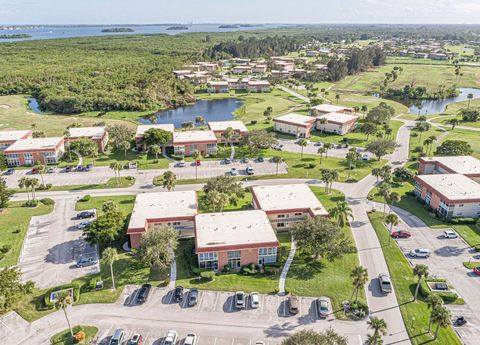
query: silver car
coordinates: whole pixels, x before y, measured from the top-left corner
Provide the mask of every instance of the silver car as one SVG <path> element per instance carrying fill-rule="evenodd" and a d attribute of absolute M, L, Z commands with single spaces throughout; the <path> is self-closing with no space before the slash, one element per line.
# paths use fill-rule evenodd
<path fill-rule="evenodd" d="M 316 301 L 316 305 L 317 309 L 318 317 L 322 318 L 326 318 L 328 316 L 329 310 L 329 300 L 325 297 L 321 296 L 323 297 L 319 297 Z"/>
<path fill-rule="evenodd" d="M 411 251 L 410 252 L 410 256 L 415 257 L 424 258 L 428 258 L 431 254 L 430 250 L 428 249 L 422 248 L 418 248 Z"/>

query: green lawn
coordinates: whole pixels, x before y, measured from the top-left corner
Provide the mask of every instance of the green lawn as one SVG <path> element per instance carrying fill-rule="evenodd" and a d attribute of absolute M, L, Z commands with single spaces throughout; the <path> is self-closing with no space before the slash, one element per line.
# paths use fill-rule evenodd
<path fill-rule="evenodd" d="M 75 342 L 71 337 L 70 330 L 68 329 L 58 333 L 51 337 L 50 341 L 52 345 L 62 345 L 85 344 L 91 344 L 96 335 L 98 331 L 98 328 L 93 326 L 74 326 L 73 329 L 74 334 L 81 331 L 85 332 L 85 341 L 79 342 Z"/>
<path fill-rule="evenodd" d="M 446 345 L 461 344 L 452 328 L 442 329 L 441 327 L 437 341 L 433 341 L 430 335 L 427 334 L 430 312 L 422 297 L 413 302 L 413 296 L 416 285 L 416 280 L 413 274 L 412 269 L 404 255 L 394 242 L 388 247 L 389 235 L 383 224 L 385 214 L 377 212 L 369 215 L 370 220 L 382 245 L 382 249 L 386 260 L 393 283 L 394 288 L 407 331 L 413 344 L 422 344 L 428 342 L 432 344 L 444 344 Z M 411 322 L 412 318 L 416 318 L 414 322 Z"/>
<path fill-rule="evenodd" d="M 365 104 L 368 108 L 367 112 L 378 105 L 382 102 L 384 102 L 393 107 L 396 115 L 408 112 L 408 108 L 404 105 L 398 102 L 367 95 L 363 94 L 366 90 L 369 91 L 369 89 L 356 90 L 353 92 L 346 92 L 342 91 L 342 87 L 337 84 L 337 85 L 330 90 L 327 97 L 333 104 L 337 104 L 336 95 L 340 95 L 340 99 L 338 100 L 338 104 L 352 107 L 357 106 L 361 108 Z M 351 81 L 354 83 L 356 81 Z"/>
<path fill-rule="evenodd" d="M 78 201 L 75 207 L 76 211 L 80 211 L 93 209 L 97 209 L 99 215 L 103 212 L 101 210 L 104 202 L 110 200 L 114 201 L 120 211 L 125 214 L 130 214 L 133 209 L 135 199 L 136 195 L 126 195 L 124 196 L 110 196 L 96 197 L 92 197 L 87 201 Z"/>
<path fill-rule="evenodd" d="M 450 125 L 446 122 L 452 119 L 456 119 L 460 121 L 459 125 L 462 126 L 480 128 L 480 123 L 479 121 L 475 122 L 469 121 L 463 121 L 462 117 L 460 116 L 453 115 L 451 116 L 444 116 L 437 118 L 433 119 L 432 122 L 437 123 L 444 124 L 449 129 L 451 129 L 451 125 Z"/>
<path fill-rule="evenodd" d="M 428 131 L 424 132 L 419 132 L 413 129 L 412 129 L 410 133 L 409 148 L 409 157 L 418 157 L 419 153 L 414 151 L 416 147 L 421 147 L 425 150 L 427 149 L 423 144 L 425 139 L 431 136 L 436 136 L 434 137 L 439 138 L 445 131 L 432 126 Z M 429 153 L 430 156 L 434 154 L 437 143 L 436 142 L 432 145 L 432 149 Z"/>
<path fill-rule="evenodd" d="M 30 221 L 33 216 L 38 216 L 47 214 L 53 212 L 53 205 L 45 205 L 40 202 L 37 207 L 31 208 L 22 206 L 23 202 L 11 202 L 8 208 L 1 210 L 0 208 L 0 246 L 8 245 L 12 247 L 6 254 L 4 258 L 0 260 L 0 268 L 8 267 L 17 264 L 24 238 L 29 226 Z"/>
<path fill-rule="evenodd" d="M 222 212 L 229 211 L 236 211 L 252 209 L 253 208 L 252 201 L 252 193 L 246 192 L 243 198 L 237 198 L 237 205 L 230 204 L 223 209 Z M 197 194 L 199 213 L 207 213 L 212 211 L 206 204 L 206 193 L 200 190 Z"/>
<path fill-rule="evenodd" d="M 323 295 L 331 299 L 334 310 L 340 310 L 342 301 L 348 300 L 352 296 L 353 287 L 350 275 L 352 269 L 359 264 L 357 253 L 346 254 L 343 258 L 331 262 L 324 260 L 315 262 L 300 250 L 297 250 L 294 260 L 288 274 L 286 282 L 286 286 L 294 294 L 302 296 L 312 296 L 317 297 Z M 335 190 L 330 194 L 325 194 L 323 187 L 310 187 L 317 197 L 327 209 L 333 208 L 336 203 L 345 199 L 344 195 L 340 192 Z M 353 244 L 355 243 L 349 226 L 342 229 L 347 233 Z M 366 301 L 364 290 L 360 294 L 360 300 Z"/>
<path fill-rule="evenodd" d="M 88 164 L 92 163 L 96 166 L 109 166 L 111 163 L 116 162 L 122 163 L 125 167 L 130 162 L 137 162 L 138 168 L 139 170 L 150 169 L 164 169 L 168 168 L 170 162 L 164 158 L 160 155 L 158 159 L 153 155 L 145 153 L 136 153 L 131 151 L 127 151 L 126 156 L 124 152 L 110 149 L 108 149 L 104 154 L 100 154 L 97 158 L 84 158 L 84 164 Z M 128 174 L 128 172 L 121 172 L 121 174 Z"/>
<path fill-rule="evenodd" d="M 471 146 L 473 151 L 473 156 L 480 159 L 480 132 L 462 129 L 455 128 L 452 132 L 449 128 L 449 134 L 442 139 L 440 143 L 444 142 L 446 140 L 459 140 L 468 142 Z"/>

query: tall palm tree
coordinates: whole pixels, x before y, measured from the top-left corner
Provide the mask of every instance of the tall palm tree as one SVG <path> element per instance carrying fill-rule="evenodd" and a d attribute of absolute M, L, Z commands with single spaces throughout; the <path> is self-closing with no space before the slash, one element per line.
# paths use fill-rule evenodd
<path fill-rule="evenodd" d="M 417 276 L 417 285 L 415 291 L 414 298 L 414 302 L 417 298 L 417 297 L 422 278 L 428 276 L 429 272 L 428 266 L 423 264 L 418 264 L 414 266 L 413 270 L 413 274 Z"/>
<path fill-rule="evenodd" d="M 72 304 L 72 301 L 70 293 L 66 291 L 61 291 L 56 297 L 55 305 L 57 309 L 62 309 L 68 325 L 72 338 L 74 337 L 73 330 L 70 323 L 66 310 L 68 306 Z"/>
<path fill-rule="evenodd" d="M 446 123 L 450 124 L 452 126 L 452 130 L 456 129 L 454 128 L 461 122 L 457 119 L 453 118 L 454 119 L 447 120 Z"/>
<path fill-rule="evenodd" d="M 451 324 L 451 314 L 449 310 L 444 306 L 439 306 L 432 310 L 432 316 L 431 316 L 435 323 L 436 322 L 437 322 L 437 326 L 434 337 L 434 340 L 436 340 L 438 336 L 438 334 L 440 327 L 449 327 L 447 326 Z"/>
<path fill-rule="evenodd" d="M 389 197 L 391 193 L 391 188 L 390 184 L 386 183 L 382 183 L 379 187 L 379 193 L 384 199 L 384 208 L 383 212 L 385 213 L 386 212 L 386 208 L 387 200 Z"/>
<path fill-rule="evenodd" d="M 372 335 L 368 334 L 367 337 L 366 343 L 364 344 L 371 345 L 382 345 L 383 343 L 383 341 L 380 335 Z"/>
<path fill-rule="evenodd" d="M 111 247 L 106 247 L 108 248 L 105 248 L 102 254 L 103 258 L 109 266 L 110 268 L 111 277 L 112 281 L 112 289 L 114 290 L 116 289 L 113 269 L 113 265 L 116 260 L 117 260 L 118 256 L 117 251 L 115 248 Z"/>
<path fill-rule="evenodd" d="M 272 162 L 276 163 L 276 175 L 278 175 L 278 170 L 279 164 L 283 163 L 284 161 L 285 160 L 281 157 L 279 156 L 275 156 L 273 157 L 272 158 Z"/>
<path fill-rule="evenodd" d="M 443 300 L 439 295 L 435 294 L 429 294 L 425 301 L 428 307 L 431 311 L 430 319 L 429 323 L 428 332 L 429 334 L 431 331 L 431 327 L 433 323 L 434 319 L 432 318 L 433 310 L 438 307 L 443 305 Z"/>
<path fill-rule="evenodd" d="M 112 162 L 109 167 L 114 171 L 116 182 L 117 186 L 119 184 L 120 170 L 124 169 L 123 168 L 123 165 L 119 162 Z"/>
<path fill-rule="evenodd" d="M 362 266 L 357 266 L 352 270 L 350 275 L 353 279 L 354 290 L 351 298 L 353 298 L 354 293 L 355 295 L 355 303 L 358 303 L 358 296 L 360 289 L 363 289 L 369 278 L 368 277 L 368 272 L 366 268 Z"/>
<path fill-rule="evenodd" d="M 355 164 L 360 157 L 360 153 L 358 153 L 354 147 L 352 147 L 346 155 L 346 159 L 349 165 L 348 176 L 348 178 L 350 178 L 350 174 L 352 169 L 357 165 Z"/>
<path fill-rule="evenodd" d="M 387 333 L 387 324 L 385 320 L 377 317 L 370 317 L 370 318 L 367 322 L 368 328 L 372 328 L 374 332 L 374 336 L 379 335 L 386 335 Z"/>
<path fill-rule="evenodd" d="M 327 150 L 323 147 L 320 147 L 317 151 L 317 152 L 320 156 L 320 165 L 322 164 L 323 156 L 323 154 L 325 154 Z"/>
<path fill-rule="evenodd" d="M 233 137 L 235 133 L 232 127 L 227 127 L 223 133 L 222 136 L 224 137 L 225 141 L 225 146 L 228 146 L 230 143 L 230 141 Z"/>
<path fill-rule="evenodd" d="M 337 222 L 338 225 L 343 228 L 348 222 L 349 219 L 353 220 L 354 218 L 353 214 L 351 209 L 346 201 L 341 201 L 337 203 L 337 204 L 334 208 L 330 210 L 330 215 L 335 218 L 336 218 Z"/>
<path fill-rule="evenodd" d="M 44 174 L 47 173 L 47 169 L 45 165 L 40 165 L 36 166 L 36 169 L 41 178 L 42 184 L 42 186 L 45 186 L 44 179 Z"/>
<path fill-rule="evenodd" d="M 388 197 L 388 198 L 390 201 L 390 205 L 389 214 L 391 213 L 393 204 L 401 201 L 401 197 L 399 193 L 395 192 L 391 192 Z"/>
<path fill-rule="evenodd" d="M 333 148 L 333 144 L 331 143 L 324 143 L 323 147 L 325 148 L 325 157 L 328 158 L 328 150 L 332 148 Z"/>
<path fill-rule="evenodd" d="M 327 123 L 329 121 L 325 118 L 321 117 L 317 119 L 317 123 L 323 125 Z M 320 134 L 324 133 L 323 132 L 323 128 L 325 127 L 321 126 L 320 127 Z"/>
<path fill-rule="evenodd" d="M 196 150 L 194 151 L 193 151 L 191 155 L 192 157 L 195 161 L 195 180 L 199 179 L 198 178 L 198 169 L 197 160 L 201 157 L 200 153 Z"/>
<path fill-rule="evenodd" d="M 36 195 L 36 189 L 39 185 L 39 180 L 36 178 L 29 178 L 28 180 L 28 184 L 32 191 L 32 201 L 35 201 Z"/>
<path fill-rule="evenodd" d="M 400 222 L 399 218 L 396 214 L 392 213 L 389 213 L 385 218 L 385 222 L 388 226 L 389 224 L 389 246 L 390 244 L 392 231 L 394 226 L 398 225 Z"/>
<path fill-rule="evenodd" d="M 19 188 L 25 188 L 28 200 L 28 202 L 30 201 L 29 186 L 28 178 L 26 177 L 21 177 L 18 183 Z"/>
<path fill-rule="evenodd" d="M 297 143 L 301 148 L 301 157 L 303 160 L 303 155 L 304 147 L 306 147 L 308 145 L 308 141 L 307 140 L 302 138 L 303 139 L 298 140 Z"/>
<path fill-rule="evenodd" d="M 173 190 L 175 188 L 176 182 L 176 175 L 171 171 L 166 171 L 163 175 L 163 188 L 166 188 L 169 192 Z"/>

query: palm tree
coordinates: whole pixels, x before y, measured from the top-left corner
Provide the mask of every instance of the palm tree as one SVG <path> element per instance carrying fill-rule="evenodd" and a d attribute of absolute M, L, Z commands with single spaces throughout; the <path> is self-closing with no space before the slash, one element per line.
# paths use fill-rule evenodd
<path fill-rule="evenodd" d="M 443 305 L 443 300 L 439 295 L 435 294 L 429 294 L 425 301 L 429 309 L 431 309 L 430 321 L 429 322 L 428 333 L 432 332 L 431 331 L 431 327 L 433 323 L 434 319 L 432 317 L 433 311 L 434 309 Z"/>
<path fill-rule="evenodd" d="M 399 193 L 395 192 L 391 192 L 388 197 L 388 198 L 390 201 L 390 205 L 389 214 L 391 213 L 393 204 L 401 201 L 401 197 Z"/>
<path fill-rule="evenodd" d="M 376 177 L 377 182 L 378 182 L 380 177 L 382 176 L 382 172 L 381 168 L 373 168 L 372 171 L 372 175 Z"/>
<path fill-rule="evenodd" d="M 115 261 L 116 261 L 118 257 L 116 249 L 112 247 L 109 247 L 105 248 L 102 254 L 104 259 L 109 266 L 110 266 L 110 270 L 112 282 L 112 289 L 114 290 L 116 289 L 113 269 L 113 265 Z"/>
<path fill-rule="evenodd" d="M 40 175 L 42 182 L 42 186 L 46 187 L 45 186 L 44 179 L 44 174 L 47 173 L 47 169 L 45 165 L 38 165 L 36 168 L 37 171 Z"/>
<path fill-rule="evenodd" d="M 356 164 L 354 163 L 360 158 L 360 154 L 358 153 L 354 147 L 352 147 L 346 155 L 346 159 L 349 165 L 348 175 L 348 179 L 350 178 L 350 174 L 352 169 L 354 168 Z"/>
<path fill-rule="evenodd" d="M 328 150 L 332 148 L 333 148 L 333 144 L 331 143 L 324 143 L 323 147 L 324 147 L 326 151 L 325 152 L 325 156 L 327 159 L 328 155 Z"/>
<path fill-rule="evenodd" d="M 320 124 L 324 125 L 325 124 L 328 122 L 326 118 L 323 118 L 321 117 L 317 119 L 317 123 Z M 320 134 L 324 133 L 323 132 L 323 128 L 325 127 L 321 126 L 320 127 Z"/>
<path fill-rule="evenodd" d="M 392 230 L 393 230 L 393 226 L 397 226 L 400 222 L 399 217 L 395 214 L 393 213 L 389 213 L 385 218 L 385 222 L 388 226 L 389 224 L 389 245 L 390 245 Z"/>
<path fill-rule="evenodd" d="M 278 170 L 279 164 L 283 163 L 284 161 L 285 160 L 281 157 L 279 156 L 275 156 L 273 157 L 272 158 L 272 162 L 276 163 L 276 175 L 278 175 Z"/>
<path fill-rule="evenodd" d="M 109 167 L 114 171 L 116 182 L 117 186 L 119 183 L 120 172 L 123 168 L 123 166 L 121 163 L 117 162 L 112 162 Z"/>
<path fill-rule="evenodd" d="M 163 175 L 163 188 L 167 188 L 167 189 L 169 192 L 173 190 L 175 188 L 176 182 L 176 175 L 171 171 L 165 171 Z"/>
<path fill-rule="evenodd" d="M 18 184 L 19 188 L 25 188 L 28 200 L 28 202 L 30 201 L 29 186 L 28 178 L 27 177 L 23 177 L 19 180 Z"/>
<path fill-rule="evenodd" d="M 303 154 L 304 146 L 305 148 L 308 144 L 308 141 L 307 140 L 302 138 L 303 139 L 298 140 L 297 143 L 301 148 L 301 157 L 303 160 Z"/>
<path fill-rule="evenodd" d="M 28 184 L 32 191 L 32 201 L 35 201 L 36 191 L 36 189 L 39 185 L 39 180 L 36 178 L 30 178 Z"/>
<path fill-rule="evenodd" d="M 340 99 L 340 95 L 338 94 L 336 94 L 335 97 L 337 103 L 337 105 Z"/>
<path fill-rule="evenodd" d="M 194 151 L 193 151 L 191 155 L 192 157 L 195 161 L 195 180 L 199 179 L 198 178 L 198 167 L 197 160 L 201 157 L 200 153 L 196 150 Z"/>
<path fill-rule="evenodd" d="M 62 309 L 68 325 L 72 338 L 74 337 L 73 331 L 68 317 L 66 309 L 72 302 L 70 293 L 66 291 L 61 291 L 61 292 L 57 294 L 56 298 L 55 305 L 57 309 Z"/>
<path fill-rule="evenodd" d="M 230 142 L 230 141 L 233 137 L 235 133 L 232 127 L 227 127 L 223 133 L 222 135 L 225 139 L 225 146 L 227 146 Z"/>
<path fill-rule="evenodd" d="M 417 298 L 417 297 L 422 278 L 428 276 L 429 272 L 428 266 L 423 264 L 418 264 L 414 266 L 413 270 L 413 274 L 417 276 L 417 285 L 415 291 L 414 298 L 414 302 Z"/>
<path fill-rule="evenodd" d="M 383 343 L 383 341 L 380 335 L 372 335 L 368 334 L 367 337 L 366 343 L 364 344 L 371 345 L 382 345 Z"/>
<path fill-rule="evenodd" d="M 385 320 L 377 317 L 370 317 L 370 318 L 367 322 L 368 328 L 372 328 L 374 332 L 374 336 L 381 335 L 386 335 L 387 333 L 387 324 Z"/>
<path fill-rule="evenodd" d="M 358 298 L 359 290 L 362 289 L 367 282 L 369 278 L 368 277 L 368 272 L 366 268 L 362 266 L 356 266 L 351 272 L 350 277 L 354 278 L 353 279 L 354 290 L 352 294 L 352 298 L 354 293 L 356 295 L 355 299 L 355 303 L 358 303 Z"/>
<path fill-rule="evenodd" d="M 383 212 L 385 213 L 386 212 L 386 208 L 387 200 L 389 197 L 391 193 L 391 188 L 390 184 L 386 183 L 381 183 L 381 184 L 379 187 L 379 193 L 384 199 L 384 208 Z"/>
<path fill-rule="evenodd" d="M 320 166 L 322 163 L 323 157 L 323 153 L 324 155 L 327 151 L 324 147 L 320 147 L 317 151 L 317 152 L 320 156 Z"/>
<path fill-rule="evenodd" d="M 65 141 L 65 147 L 67 148 L 68 156 L 70 156 L 70 141 L 68 140 L 71 136 L 70 132 L 68 129 L 64 132 L 64 136 L 66 140 Z"/>
<path fill-rule="evenodd" d="M 334 208 L 330 210 L 330 215 L 335 218 L 336 218 L 337 222 L 338 225 L 343 228 L 348 222 L 349 219 L 353 220 L 354 218 L 353 214 L 351 209 L 346 201 L 341 201 L 337 203 L 337 204 Z"/>
<path fill-rule="evenodd" d="M 443 306 L 439 306 L 432 310 L 432 314 L 431 317 L 435 323 L 436 322 L 437 322 L 437 326 L 434 337 L 434 340 L 436 340 L 438 336 L 438 334 L 440 327 L 444 327 L 445 328 L 449 325 L 451 324 L 451 314 L 449 310 L 445 307 Z"/>
<path fill-rule="evenodd" d="M 472 93 L 470 93 L 467 95 L 468 103 L 467 109 L 471 108 L 470 107 L 471 98 L 472 100 L 474 96 Z"/>
<path fill-rule="evenodd" d="M 158 155 L 162 153 L 162 150 L 160 146 L 155 144 L 156 145 L 152 145 L 149 150 L 150 150 L 151 153 L 155 155 L 157 161 L 158 159 Z"/>

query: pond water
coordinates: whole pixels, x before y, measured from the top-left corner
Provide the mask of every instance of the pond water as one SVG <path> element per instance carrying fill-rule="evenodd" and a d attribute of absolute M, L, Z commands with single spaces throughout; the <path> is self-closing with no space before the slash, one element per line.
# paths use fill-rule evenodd
<path fill-rule="evenodd" d="M 191 105 L 162 111 L 152 115 L 139 119 L 138 121 L 144 124 L 153 124 L 151 123 L 164 124 L 173 123 L 176 128 L 181 128 L 182 123 L 187 122 L 195 122 L 195 116 L 201 116 L 206 122 L 215 121 L 223 121 L 235 119 L 233 113 L 244 104 L 244 101 L 233 98 L 227 98 L 223 99 L 206 101 L 201 100 Z M 195 124 L 198 126 L 201 124 Z"/>
<path fill-rule="evenodd" d="M 468 100 L 468 94 L 473 94 L 473 99 L 480 98 L 480 89 L 476 88 L 459 88 L 460 93 L 458 96 L 450 98 L 437 100 L 423 100 L 418 103 L 410 104 L 412 103 L 406 105 L 409 106 L 409 113 L 416 114 L 423 114 L 427 115 L 430 114 L 434 114 L 444 112 L 450 104 L 454 103 Z"/>
<path fill-rule="evenodd" d="M 37 113 L 43 113 L 43 112 L 39 107 L 39 105 L 37 99 L 32 97 L 29 97 L 28 100 L 28 105 L 30 109 Z"/>

